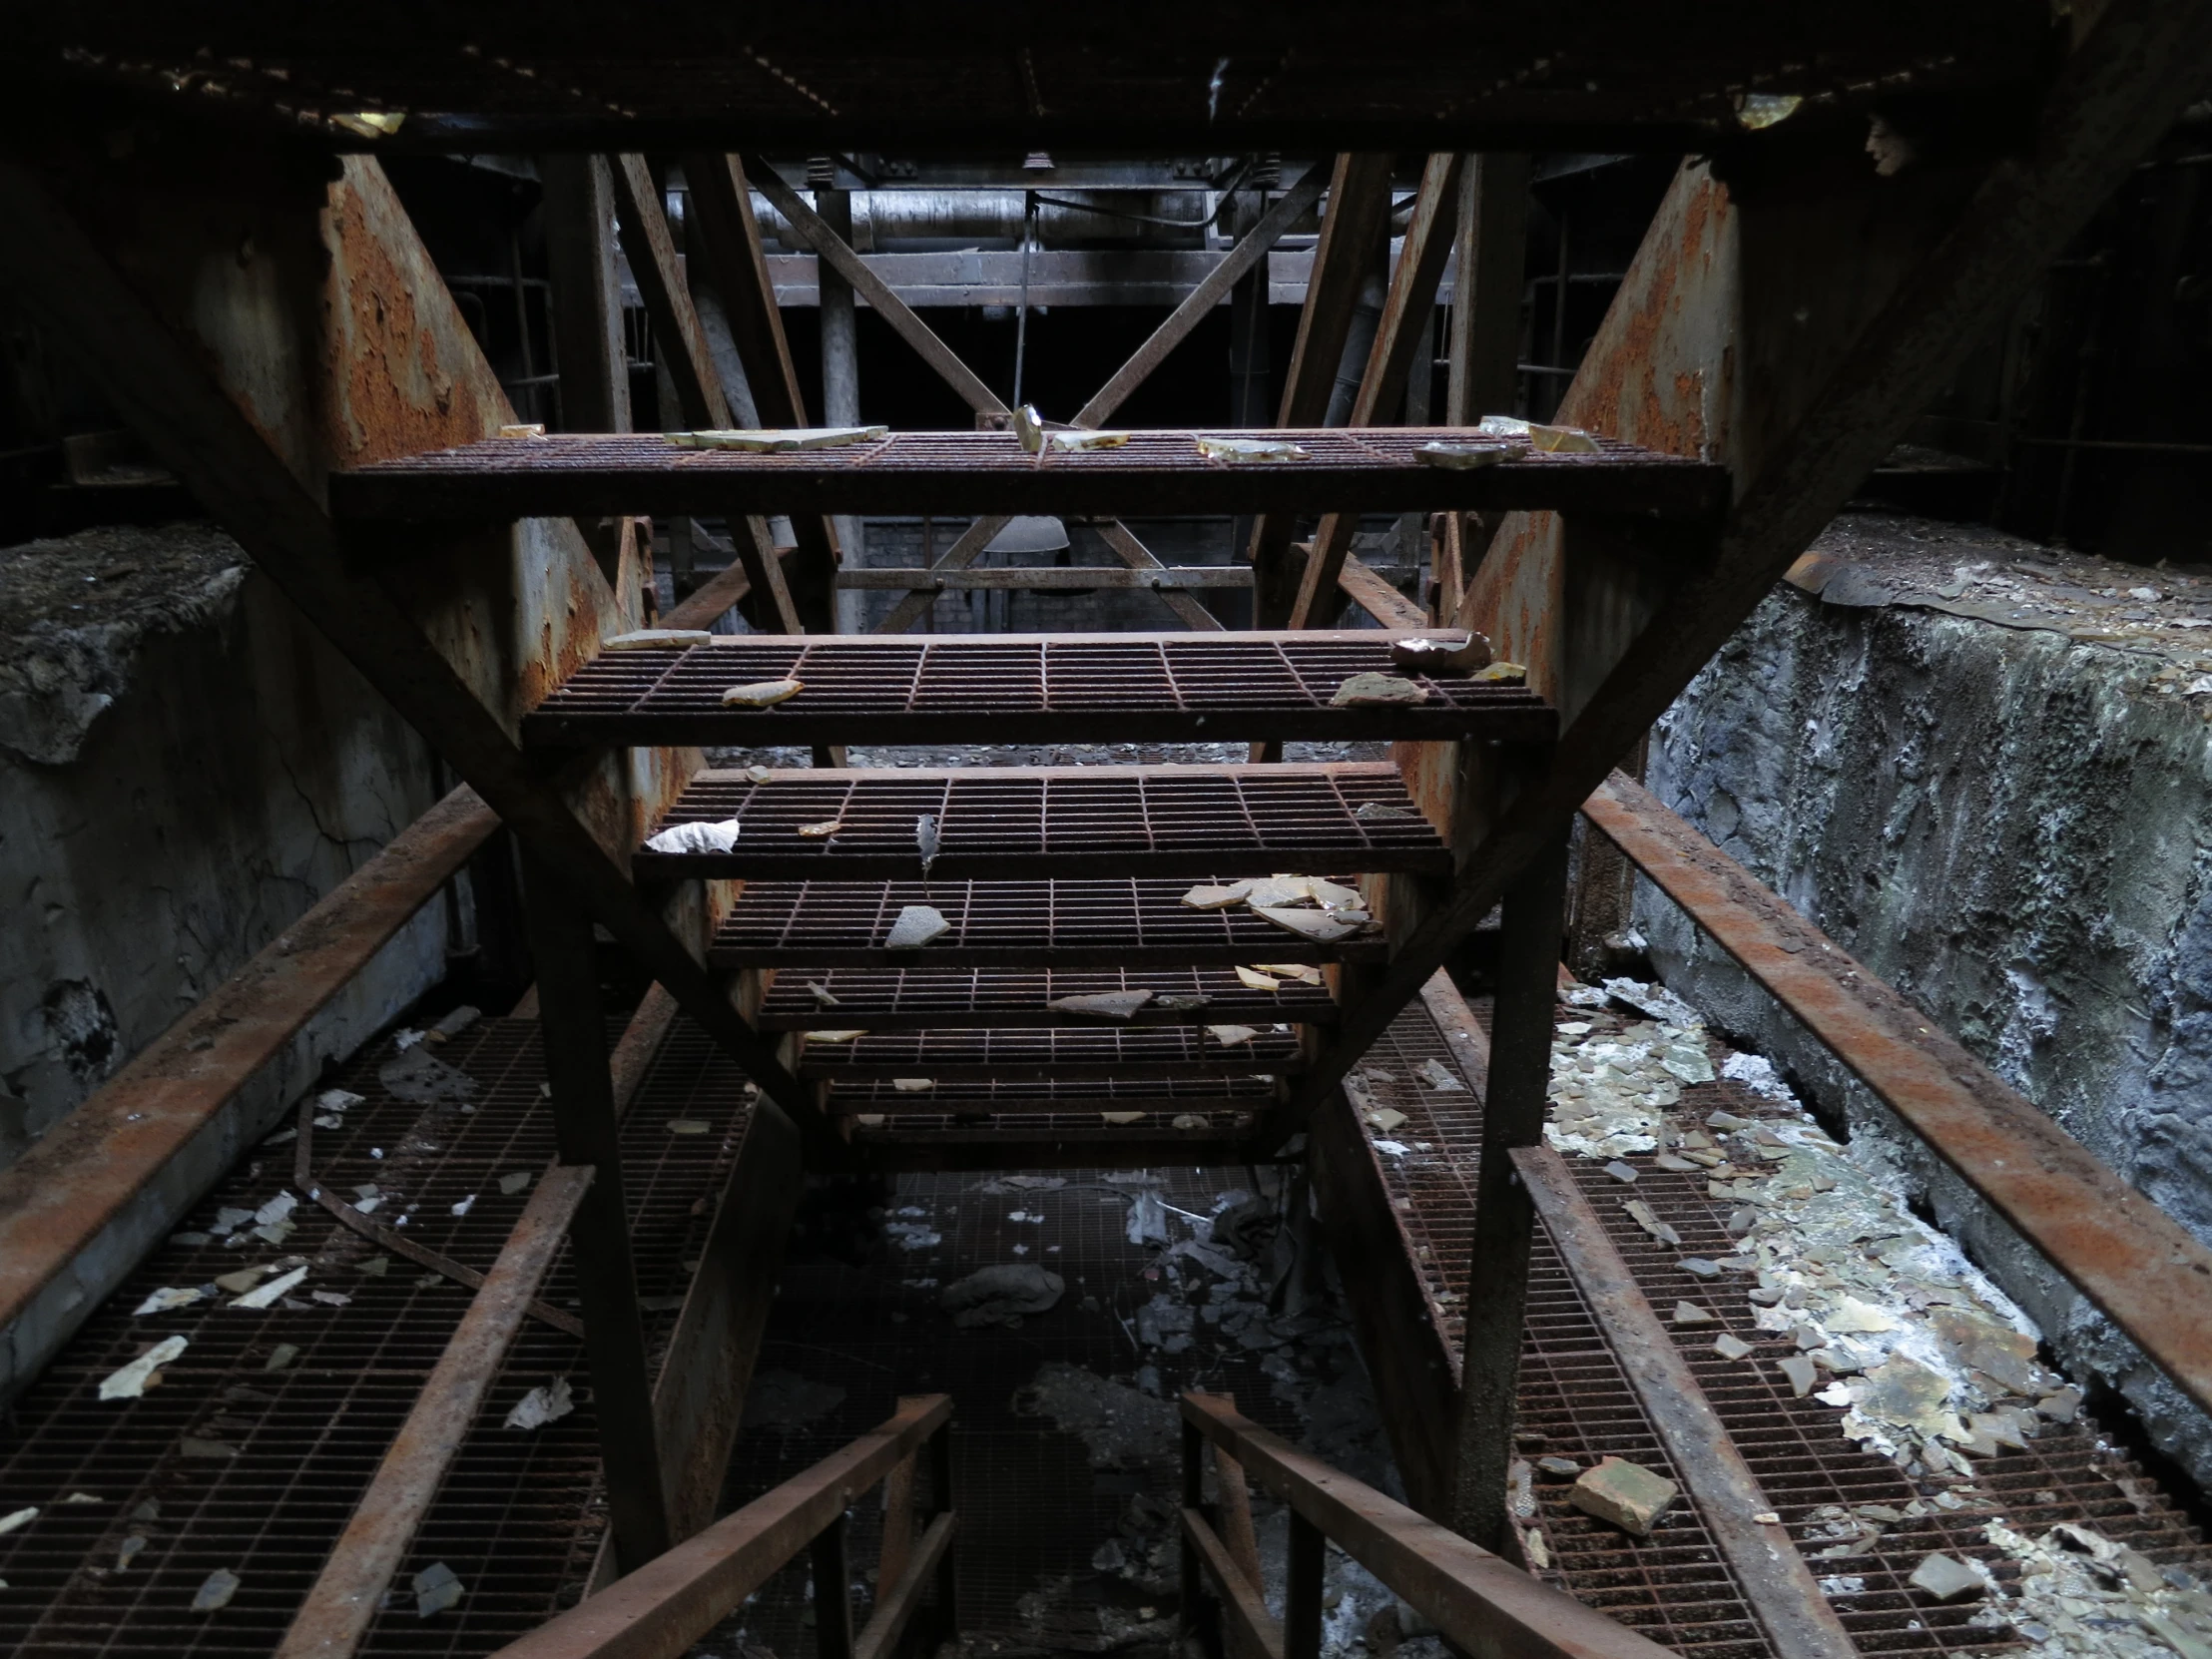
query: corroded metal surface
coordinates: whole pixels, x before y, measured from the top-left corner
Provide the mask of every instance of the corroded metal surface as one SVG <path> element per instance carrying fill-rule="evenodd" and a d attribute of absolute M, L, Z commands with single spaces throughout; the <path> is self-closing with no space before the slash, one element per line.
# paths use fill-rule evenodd
<path fill-rule="evenodd" d="M 841 446 L 777 453 L 677 446 L 660 434 L 557 434 L 529 440 L 491 440 L 362 466 L 331 481 L 332 508 L 347 520 L 481 522 L 548 513 L 908 512 L 1115 514 L 1139 507 L 1153 513 L 1329 510 L 1389 511 L 1546 507 L 1696 519 L 1708 516 L 1722 499 L 1724 481 L 1711 466 L 1614 442 L 1589 453 L 1532 453 L 1473 470 L 1429 465 L 1417 456 L 1422 444 L 1465 436 L 1458 428 L 1282 428 L 1245 432 L 1139 430 L 1116 446 L 1029 454 L 1011 431 L 904 431 Z M 1279 456 L 1206 453 L 1199 440 L 1217 437 L 1293 443 L 1299 453 Z"/>

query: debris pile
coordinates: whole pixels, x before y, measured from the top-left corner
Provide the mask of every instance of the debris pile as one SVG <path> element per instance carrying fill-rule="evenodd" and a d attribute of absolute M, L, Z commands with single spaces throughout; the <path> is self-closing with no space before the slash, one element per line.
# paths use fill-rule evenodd
<path fill-rule="evenodd" d="M 1683 1086 L 1716 1078 L 1699 1016 L 1664 988 L 1618 979 L 1566 992 L 1564 1002 L 1593 1010 L 1622 1005 L 1644 1017 L 1609 1035 L 1593 1020 L 1562 1021 L 1555 1044 L 1549 1141 L 1556 1149 L 1603 1161 L 1646 1152 L 1660 1170 L 1704 1176 L 1707 1197 L 1733 1206 L 1727 1229 L 1742 1239 L 1737 1254 L 1718 1263 L 1685 1256 L 1682 1267 L 1704 1278 L 1743 1273 L 1755 1326 L 1797 1350 L 1772 1363 L 1792 1391 L 1842 1408 L 1841 1431 L 1915 1476 L 1972 1477 L 1970 1457 L 2023 1448 L 2040 1422 L 2072 1420 L 2081 1395 L 2036 1362 L 2036 1330 L 1941 1234 L 1916 1217 L 1803 1112 L 1763 1059 L 1731 1055 L 1720 1072 L 1773 1101 L 1776 1111 L 1753 1120 L 1722 1109 L 1697 1119 L 1678 1113 Z M 1630 1218 L 1663 1245 L 1680 1246 L 1676 1232 L 1642 1201 L 1627 1200 Z M 1749 1361 L 1754 1349 L 1724 1332 L 1713 1347 L 1725 1359 Z M 1634 1182 L 1634 1166 L 1608 1165 L 1623 1182 Z"/>
<path fill-rule="evenodd" d="M 1990 1604 L 1976 1614 L 1973 1623 L 2009 1630 L 2035 1644 L 2037 1653 L 2050 1659 L 2203 1659 L 2212 1652 L 2212 1595 L 2201 1578 L 2178 1566 L 2161 1568 L 2141 1553 L 2086 1527 L 2061 1522 L 2037 1540 L 1996 1520 L 1986 1526 L 1987 1540 L 2020 1566 L 2018 1581 L 2008 1591 L 1994 1573 L 1976 1563 Z"/>
<path fill-rule="evenodd" d="M 1223 884 L 1199 884 L 1185 892 L 1182 902 L 1188 908 L 1213 911 L 1244 907 L 1286 931 L 1316 943 L 1334 943 L 1374 929 L 1377 925 L 1357 888 L 1320 877 L 1291 874 L 1278 874 Z"/>

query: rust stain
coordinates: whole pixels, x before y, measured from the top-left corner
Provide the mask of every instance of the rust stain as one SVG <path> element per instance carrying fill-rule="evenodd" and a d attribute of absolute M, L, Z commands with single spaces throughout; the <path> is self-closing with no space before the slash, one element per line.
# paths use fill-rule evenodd
<path fill-rule="evenodd" d="M 1679 182 L 1660 211 L 1677 222 L 1663 235 L 1658 223 L 1637 258 L 1561 410 L 1562 418 L 1669 453 L 1702 458 L 1708 446 L 1703 374 L 1696 370 L 1667 375 L 1663 364 L 1696 355 L 1696 343 L 1683 335 L 1706 318 L 1688 302 L 1694 284 L 1684 280 L 1688 272 L 1710 281 L 1716 241 L 1725 230 L 1726 190 L 1707 175 L 1686 186 Z"/>

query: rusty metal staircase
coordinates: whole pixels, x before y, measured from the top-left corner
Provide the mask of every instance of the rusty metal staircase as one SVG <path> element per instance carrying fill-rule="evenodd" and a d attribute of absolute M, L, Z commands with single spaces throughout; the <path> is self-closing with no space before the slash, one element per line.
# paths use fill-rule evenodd
<path fill-rule="evenodd" d="M 1992 0 L 1972 7 L 1710 19 L 1600 6 L 1581 67 L 1557 78 L 1514 20 L 1394 11 L 1278 69 L 1249 52 L 1253 20 L 1225 14 L 1165 57 L 1146 28 L 1046 12 L 983 39 L 924 10 L 870 35 L 833 8 L 793 13 L 742 44 L 698 15 L 699 55 L 680 63 L 595 14 L 393 33 L 375 7 L 299 22 L 53 11 L 25 41 L 63 85 L 0 165 L 0 276 L 264 570 L 504 821 L 522 849 L 558 1161 L 595 1171 L 570 1224 L 616 1564 L 634 1570 L 699 1528 L 678 1484 L 729 1449 L 727 1398 L 650 1386 L 596 950 L 601 929 L 759 1086 L 764 1187 L 816 1168 L 1072 1157 L 1077 1106 L 1102 1162 L 1166 1144 L 1272 1156 L 1291 1141 L 1482 916 L 1501 908 L 1498 991 L 1473 1221 L 1451 1523 L 1466 1538 L 1498 1541 L 1533 1214 L 1504 1153 L 1541 1133 L 1566 832 L 1575 814 L 1963 360 L 1975 336 L 2116 186 L 2201 82 L 2212 22 L 2205 0 L 2121 0 L 2053 22 L 2047 7 Z M 1006 430 L 896 434 L 839 449 L 749 455 L 626 432 L 628 362 L 606 227 L 621 233 L 687 427 L 732 425 L 642 148 L 720 143 L 683 161 L 700 240 L 763 423 L 807 425 L 736 144 L 1310 148 L 1338 154 L 1278 425 L 1294 459 L 1207 455 L 1188 432 L 1143 432 L 1114 448 L 1028 451 Z M 1468 707 L 1438 682 L 1416 708 L 1335 711 L 1341 664 L 1204 627 L 1139 673 L 1086 643 L 1029 641 L 823 642 L 840 564 L 832 514 L 896 509 L 977 516 L 937 567 L 959 567 L 1010 513 L 1257 514 L 1249 553 L 1260 620 L 1312 630 L 1350 593 L 1393 630 L 1424 622 L 1348 554 L 1355 514 L 1446 513 L 1439 622 L 1481 628 L 1535 694 Z M 1560 409 L 1598 443 L 1461 471 L 1421 458 L 1434 433 L 1382 429 L 1426 320 L 1454 217 L 1464 276 L 1494 251 L 1503 186 L 1464 156 L 1537 145 L 1687 156 Z M 395 145 L 542 155 L 555 263 L 595 274 L 562 308 L 583 348 L 561 354 L 568 435 L 495 437 L 516 418 L 378 163 L 353 152 Z M 1170 769 L 1009 779 L 820 771 L 718 778 L 692 746 L 747 729 L 811 745 L 1036 731 L 1277 745 L 1353 717 L 1396 748 L 1379 768 Z M 1325 978 L 1258 1007 L 1228 997 L 1248 917 L 1174 926 L 1175 882 L 1289 871 L 1356 880 L 1380 931 L 1330 955 L 1268 940 L 1257 957 L 1321 966 Z M 727 515 L 740 564 L 714 600 L 791 639 L 608 658 L 603 643 L 647 625 L 640 515 Z M 1319 430 L 1359 295 L 1391 217 L 1391 150 L 1433 151 L 1348 429 Z M 1454 424 L 1506 405 L 1480 374 L 1510 375 L 1517 285 L 1460 301 L 1498 349 L 1455 351 Z M 1988 97 L 2002 121 L 1934 124 L 1901 172 L 1869 166 L 1866 133 L 1936 88 Z M 1216 302 L 1202 287 L 1077 416 L 1098 426 Z M 869 300 L 987 424 L 1007 411 L 917 317 Z M 1226 1076 L 1198 1028 L 1248 1008 L 1297 1033 Z M 1091 983 L 1155 990 L 1152 1017 L 1078 1025 L 1049 1004 Z M 914 961 L 891 960 L 882 923 L 915 893 L 956 923 Z M 665 825 L 739 818 L 731 850 L 669 857 L 641 849 Z M 786 671 L 815 689 L 774 710 L 726 714 L 713 688 Z M 906 1064 L 932 1076 L 935 1112 L 897 1111 Z M 1755 87 L 1798 114 L 1779 127 L 1740 120 Z M 1220 1001 L 1159 1009 L 1164 974 Z M 812 232 L 811 244 L 857 284 L 865 263 Z M 924 871 L 911 821 L 936 819 L 940 857 Z M 788 576 L 765 522 L 783 512 L 796 526 Z M 243 124 L 167 129 L 187 102 Z M 729 1295 L 702 1301 L 709 1337 L 731 1329 Z M 864 1035 L 823 1045 L 818 1011 Z M 1321 516 L 1307 557 L 1296 556 L 1297 514 Z M 835 814 L 852 835 L 800 836 Z"/>
<path fill-rule="evenodd" d="M 781 1103 L 817 1128 L 816 1160 L 884 1169 L 1273 1158 L 1297 1127 L 1296 1085 L 1331 1041 L 1366 966 L 1388 960 L 1388 921 L 1418 908 L 1412 883 L 1450 880 L 1449 813 L 1407 786 L 1454 744 L 1512 756 L 1509 771 L 1541 772 L 1558 719 L 1518 672 L 1447 676 L 1397 667 L 1391 643 L 1432 629 L 1387 630 L 854 639 L 756 635 L 625 640 L 577 668 L 521 721 L 524 749 L 557 770 L 603 746 L 685 754 L 686 745 L 838 750 L 860 744 L 1368 741 L 1400 745 L 1395 762 L 1116 767 L 698 769 L 642 830 L 629 864 L 640 892 L 691 892 L 718 915 L 709 955 L 798 1085 Z M 1710 522 L 1725 481 L 1716 467 L 1612 443 L 1581 453 L 1498 452 L 1479 470 L 1428 465 L 1420 451 L 1448 433 L 1295 431 L 1293 458 L 1229 458 L 1191 432 L 1149 432 L 1107 450 L 1030 454 L 1011 432 L 888 434 L 796 454 L 692 447 L 664 437 L 529 436 L 410 456 L 333 478 L 331 502 L 369 565 L 406 565 L 504 515 L 828 515 L 854 510 L 1173 510 L 1290 512 L 1352 497 L 1394 512 L 1519 506 L 1695 529 Z M 1302 932 L 1253 912 L 1194 909 L 1185 890 L 1288 874 L 1320 876 L 1362 895 L 1352 920 Z M 1387 680 L 1400 701 L 1362 703 L 1346 696 L 1361 675 Z M 798 686 L 768 708 L 730 701 L 734 687 Z M 670 831 L 718 825 L 718 844 L 671 849 Z M 933 937 L 896 947 L 899 917 L 925 917 Z"/>

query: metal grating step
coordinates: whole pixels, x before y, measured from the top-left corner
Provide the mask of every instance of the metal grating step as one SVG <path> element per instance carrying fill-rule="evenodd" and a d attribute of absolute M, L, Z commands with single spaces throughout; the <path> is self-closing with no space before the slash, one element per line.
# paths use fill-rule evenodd
<path fill-rule="evenodd" d="M 948 1080 L 920 1092 L 902 1091 L 888 1078 L 831 1083 L 827 1091 L 827 1110 L 834 1117 L 872 1116 L 972 1118 L 1012 1115 L 1047 1115 L 1077 1119 L 1121 1133 L 1136 1133 L 1137 1125 L 1102 1123 L 1101 1114 L 1223 1115 L 1251 1113 L 1266 1109 L 1277 1097 L 1272 1080 L 1262 1075 L 1117 1079 Z"/>
<path fill-rule="evenodd" d="M 1249 434 L 1296 444 L 1305 454 L 1292 460 L 1209 459 L 1191 431 L 1141 430 L 1116 449 L 1029 455 L 1011 432 L 903 432 L 843 447 L 775 454 L 681 448 L 658 434 L 563 434 L 528 440 L 494 440 L 407 456 L 331 475 L 331 511 L 348 520 L 485 521 L 557 516 L 872 513 L 1114 514 L 1141 507 L 1149 514 L 1305 511 L 1563 510 L 1699 519 L 1726 504 L 1726 469 L 1603 439 L 1596 454 L 1536 453 L 1470 471 L 1429 465 L 1415 453 L 1427 442 L 1467 438 L 1454 428 L 1296 429 Z"/>
<path fill-rule="evenodd" d="M 463 1314 L 471 1293 L 347 1232 L 314 1203 L 300 1202 L 281 1246 L 235 1234 L 237 1249 L 207 1234 L 221 1207 L 256 1208 L 291 1184 L 293 1142 L 253 1148 L 88 1321 L 55 1362 L 15 1399 L 0 1437 L 0 1513 L 41 1505 L 38 1521 L 0 1537 L 0 1653 L 252 1659 L 274 1650 Z M 397 1596 L 371 1627 L 360 1653 L 473 1659 L 517 1638 L 578 1597 L 603 1525 L 595 1422 L 580 1341 L 527 1320 L 401 1567 Z M 329 1081 L 366 1098 L 315 1138 L 315 1174 L 343 1196 L 372 1181 L 386 1194 L 378 1219 L 405 1215 L 408 1235 L 479 1271 L 490 1268 L 529 1195 L 501 1191 L 500 1177 L 544 1170 L 555 1150 L 534 1021 L 488 1018 L 438 1049 L 437 1058 L 471 1080 L 473 1092 L 429 1106 L 396 1098 L 377 1078 L 394 1050 L 382 1040 Z M 649 1344 L 665 1344 L 746 1124 L 740 1075 L 697 1028 L 680 1021 L 661 1050 L 621 1131 L 627 1205 Z M 157 1287 L 188 1287 L 288 1254 L 309 1258 L 308 1280 L 275 1309 L 255 1314 L 212 1303 L 136 1318 L 131 1311 Z M 140 1400 L 99 1400 L 99 1381 L 158 1341 L 175 1334 L 191 1345 Z M 575 1411 L 527 1435 L 502 1427 L 525 1390 L 565 1375 L 578 1382 Z M 442 1559 L 467 1586 L 461 1603 L 433 1619 L 417 1618 L 407 1576 Z M 242 1580 L 232 1605 L 214 1615 L 190 1611 L 196 1590 L 219 1567 Z M 572 1266 L 564 1251 L 543 1294 L 555 1307 L 575 1308 Z M 126 1570 L 116 1566 L 124 1538 L 148 1539 Z M 705 1124 L 705 1133 L 670 1133 L 671 1119 Z M 274 1371 L 279 1343 L 299 1351 Z"/>
<path fill-rule="evenodd" d="M 1098 1029 L 1059 1027 L 940 1029 L 874 1034 L 844 1043 L 810 1041 L 802 1052 L 800 1075 L 842 1083 L 861 1079 L 930 1078 L 939 1081 L 1008 1081 L 1092 1078 L 1141 1079 L 1293 1073 L 1307 1066 L 1296 1030 L 1221 1025 L 1232 1041 L 1207 1028 L 1174 1026 Z"/>
<path fill-rule="evenodd" d="M 889 952 L 880 944 L 904 906 L 925 903 L 939 910 L 952 929 L 925 947 L 928 961 L 946 966 L 1135 967 L 1280 962 L 1383 961 L 1388 949 L 1379 934 L 1320 945 L 1244 909 L 1204 911 L 1182 904 L 1194 878 L 1036 881 L 833 882 L 750 882 L 714 939 L 709 958 L 715 967 L 894 967 L 912 954 Z"/>
<path fill-rule="evenodd" d="M 970 1026 L 1111 1028 L 1096 1017 L 1052 1009 L 1049 1004 L 1064 997 L 1149 989 L 1154 1001 L 1138 1008 L 1127 1023 L 1137 1026 L 1216 1024 L 1335 1023 L 1339 1009 L 1327 987 L 1279 977 L 1274 991 L 1246 986 L 1231 968 L 1188 967 L 1133 970 L 910 969 L 883 971 L 840 969 L 818 975 L 779 974 L 763 1006 L 759 1024 L 769 1030 L 845 1029 L 892 1031 Z M 1159 1006 L 1164 998 L 1205 997 L 1195 1007 Z M 836 1000 L 831 1004 L 820 1000 L 809 986 L 818 985 Z"/>
<path fill-rule="evenodd" d="M 1304 873 L 1317 869 L 1449 873 L 1451 853 L 1411 802 L 1394 766 L 1348 763 L 1314 766 L 970 768 L 945 771 L 839 770 L 764 773 L 709 771 L 698 774 L 655 831 L 680 824 L 739 821 L 741 836 L 727 852 L 671 853 L 642 849 L 633 856 L 637 878 L 915 879 L 923 875 L 916 843 L 917 819 L 932 816 L 941 847 L 929 874 L 950 878 Z M 801 828 L 835 822 L 843 827 L 832 836 L 803 837 Z"/>
<path fill-rule="evenodd" d="M 522 723 L 525 741 L 542 746 L 605 744 L 707 745 L 909 744 L 1245 741 L 1249 739 L 1549 741 L 1557 732 L 1556 712 L 1528 689 L 1475 680 L 1414 678 L 1428 694 L 1422 704 L 1339 709 L 1330 702 L 1347 679 L 1360 673 L 1393 673 L 1387 645 L 1395 635 L 1367 630 L 1335 634 L 1090 635 L 791 640 L 748 634 L 686 649 L 608 652 L 582 667 Z M 790 678 L 806 690 L 764 711 L 722 706 L 727 689 Z"/>

